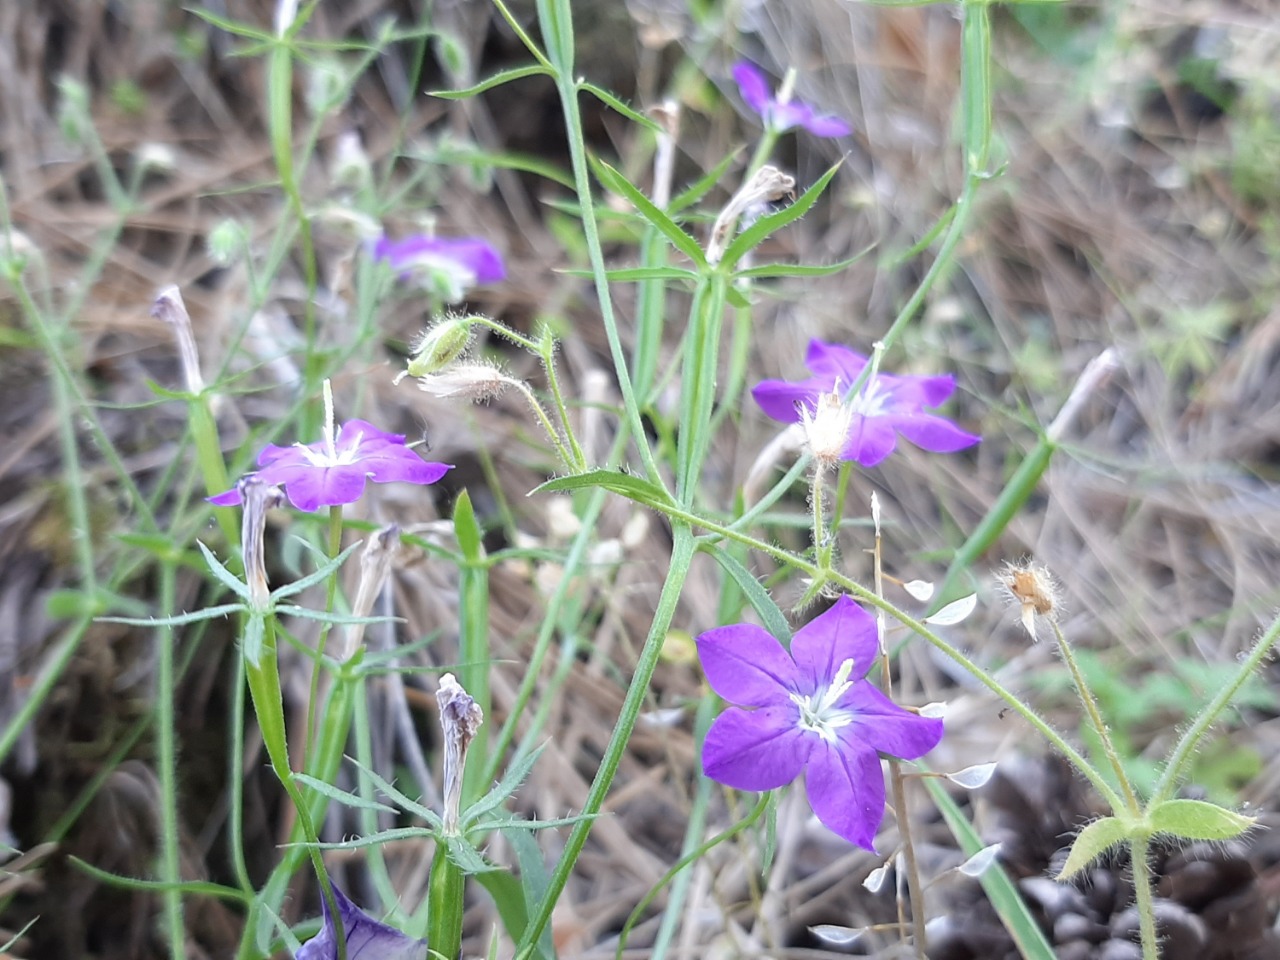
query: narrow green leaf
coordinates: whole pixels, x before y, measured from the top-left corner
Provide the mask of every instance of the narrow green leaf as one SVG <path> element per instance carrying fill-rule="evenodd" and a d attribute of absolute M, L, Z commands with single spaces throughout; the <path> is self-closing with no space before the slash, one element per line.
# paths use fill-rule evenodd
<path fill-rule="evenodd" d="M 625 104 L 617 97 L 605 90 L 589 82 L 579 81 L 577 86 L 579 90 L 590 94 L 615 111 L 636 123 L 656 133 L 661 132 L 661 128 L 658 124 L 648 117 Z"/>
<path fill-rule="evenodd" d="M 438 838 L 438 830 L 427 827 L 402 827 L 389 829 L 343 841 L 323 841 L 312 844 L 307 842 L 285 843 L 284 848 L 313 848 L 323 850 L 344 850 L 361 849 L 390 843 L 408 841 L 421 841 L 428 838 Z"/>
<path fill-rule="evenodd" d="M 77 868 L 105 885 L 116 888 L 158 892 L 175 889 L 191 895 L 205 896 L 244 903 L 250 897 L 239 889 L 207 881 L 186 881 L 175 884 L 162 881 L 129 877 L 108 872 L 75 856 L 70 856 L 69 861 Z"/>
<path fill-rule="evenodd" d="M 276 613 L 288 615 L 335 625 L 365 625 L 383 623 L 405 622 L 401 618 L 377 616 L 361 617 L 339 614 L 323 610 L 303 607 L 291 604 L 280 604 L 273 608 Z"/>
<path fill-rule="evenodd" d="M 1256 818 L 1245 816 L 1211 803 L 1190 799 L 1171 799 L 1158 804 L 1149 814 L 1149 821 L 1153 831 L 1193 840 L 1224 840 L 1240 835 L 1256 824 Z"/>
<path fill-rule="evenodd" d="M 514 793 L 531 772 L 534 764 L 544 748 L 538 747 L 514 763 L 510 765 L 501 780 L 462 814 L 462 822 L 469 827 L 485 814 L 497 808 Z"/>
<path fill-rule="evenodd" d="M 197 539 L 196 544 L 201 552 L 210 570 L 219 581 L 233 593 L 242 599 L 247 601 L 249 597 L 248 586 L 232 574 L 202 542 Z"/>
<path fill-rule="evenodd" d="M 265 624 L 263 615 L 259 612 L 252 612 L 245 625 L 242 641 L 241 654 L 245 662 L 250 678 L 251 691 L 255 697 L 255 705 L 260 711 L 264 709 L 257 704 L 256 695 L 256 690 L 252 690 L 254 673 L 261 673 L 259 665 L 262 658 L 265 636 Z M 261 725 L 265 726 L 269 720 L 261 720 Z"/>
<path fill-rule="evenodd" d="M 519 941 L 528 923 L 528 911 L 523 894 L 522 882 L 504 870 L 479 873 L 475 878 L 491 897 L 497 909 L 508 937 L 515 942 Z M 535 956 L 545 960 L 546 955 L 539 951 Z"/>
<path fill-rule="evenodd" d="M 327 782 L 302 773 L 294 773 L 294 780 L 346 806 L 361 809 L 366 809 L 392 813 L 397 813 L 396 809 L 371 799 L 367 799 L 343 790 Z"/>
<path fill-rule="evenodd" d="M 773 233 L 797 220 L 810 210 L 842 164 L 836 163 L 792 204 L 782 210 L 762 217 L 735 237 L 723 254 L 721 264 L 723 269 L 730 269 L 749 251 L 753 249 Z"/>
<path fill-rule="evenodd" d="M 532 64 L 522 67 L 514 68 L 500 72 L 470 87 L 456 90 L 429 91 L 429 95 L 444 99 L 458 100 L 467 98 L 500 86 L 512 81 L 539 75 L 554 76 L 553 71 L 543 65 Z"/>
<path fill-rule="evenodd" d="M 673 245 L 691 259 L 700 269 L 706 266 L 705 256 L 698 241 L 684 230 L 618 171 L 603 161 L 593 159 L 592 168 L 602 185 L 630 202 L 643 217 L 671 241 Z"/>
<path fill-rule="evenodd" d="M 1014 942 L 1019 956 L 1025 960 L 1056 960 L 1056 955 L 1017 889 L 1001 865 L 997 862 L 978 878 L 989 900 Z M 927 777 L 922 780 L 961 848 L 969 857 L 977 854 L 985 845 L 982 839 L 939 780 L 933 777 Z"/>
<path fill-rule="evenodd" d="M 177 626 L 228 615 L 245 609 L 242 604 L 232 603 L 203 609 L 184 614 L 167 617 L 141 617 L 137 618 L 109 616 L 97 618 L 100 622 L 107 622 L 138 626 L 156 627 L 163 626 Z"/>
<path fill-rule="evenodd" d="M 1060 881 L 1068 880 L 1108 849 L 1126 840 L 1132 831 L 1132 825 L 1115 817 L 1104 817 L 1091 823 L 1083 829 L 1072 844 L 1068 857 L 1056 879 Z"/>
<path fill-rule="evenodd" d="M 482 533 L 477 521 L 472 503 L 468 493 L 465 489 L 456 497 L 453 516 L 454 531 L 463 555 L 468 564 L 474 566 L 479 565 L 483 558 Z"/>
<path fill-rule="evenodd" d="M 192 6 L 189 11 L 196 16 L 210 24 L 231 34 L 261 41 L 265 43 L 275 43 L 277 39 L 274 34 L 241 22 L 227 18 L 221 17 L 199 6 Z"/>
<path fill-rule="evenodd" d="M 439 830 L 443 825 L 439 814 L 416 801 L 410 799 L 391 783 L 372 770 L 354 760 L 350 760 L 361 774 L 367 777 L 374 785 L 385 796 L 405 811 L 420 817 L 428 822 L 434 830 Z"/>
<path fill-rule="evenodd" d="M 741 563 L 722 547 L 710 546 L 705 549 L 737 584 L 763 622 L 765 629 L 788 648 L 791 641 L 791 632 L 786 618 L 769 593 L 752 573 Z"/>
<path fill-rule="evenodd" d="M 660 510 L 664 510 L 674 506 L 674 502 L 664 489 L 644 479 L 612 470 L 599 469 L 585 473 L 554 479 L 535 488 L 529 495 L 547 492 L 567 492 L 581 489 L 602 488 L 621 495 L 638 503 Z"/>
<path fill-rule="evenodd" d="M 869 247 L 855 256 L 829 265 L 771 264 L 763 265 L 738 271 L 734 274 L 735 278 L 816 277 L 833 275 L 847 269 L 873 248 Z"/>
<path fill-rule="evenodd" d="M 666 266 L 662 267 L 648 267 L 618 268 L 607 270 L 606 275 L 610 280 L 624 282 L 633 282 L 655 280 L 668 280 L 697 281 L 699 275 L 691 270 L 675 267 Z M 589 270 L 572 269 L 559 271 L 569 276 L 591 277 L 595 274 Z"/>
<path fill-rule="evenodd" d="M 341 566 L 351 554 L 361 546 L 361 541 L 356 541 L 335 557 L 325 562 L 313 572 L 292 583 L 281 586 L 271 593 L 272 599 L 276 601 L 301 592 L 309 587 L 325 580 Z"/>
<path fill-rule="evenodd" d="M 737 159 L 742 149 L 738 149 L 727 155 L 704 175 L 672 199 L 668 205 L 667 212 L 672 215 L 694 204 L 704 197 L 710 190 L 721 183 L 730 167 Z"/>

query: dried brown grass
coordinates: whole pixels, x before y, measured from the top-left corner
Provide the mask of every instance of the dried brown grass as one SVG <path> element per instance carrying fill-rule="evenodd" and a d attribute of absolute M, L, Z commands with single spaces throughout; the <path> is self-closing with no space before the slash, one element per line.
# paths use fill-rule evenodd
<path fill-rule="evenodd" d="M 1010 527 L 990 561 L 1032 552 L 1065 582 L 1068 636 L 1149 669 L 1174 658 L 1232 659 L 1276 600 L 1280 507 L 1272 481 L 1280 431 L 1276 368 L 1280 331 L 1265 227 L 1275 208 L 1232 191 L 1230 118 L 1196 119 L 1163 57 L 1183 30 L 1220 29 L 1251 50 L 1280 43 L 1260 7 L 1198 3 L 1172 14 L 1161 5 L 1132 5 L 1117 26 L 1145 55 L 1113 79 L 1096 79 L 1094 99 L 1062 93 L 1077 80 L 1003 23 L 997 120 L 1010 166 L 988 191 L 958 272 L 889 365 L 918 372 L 955 368 L 964 387 L 955 409 L 987 438 L 973 457 L 937 458 L 905 453 L 855 483 L 854 504 L 878 490 L 890 522 L 888 564 L 905 579 L 939 575 L 932 551 L 955 544 L 989 506 L 1034 435 L 1017 410 L 1047 424 L 1085 362 L 1105 345 L 1121 347 L 1124 371 L 1091 400 L 1033 503 Z M 177 386 L 167 333 L 146 315 L 151 296 L 165 283 L 182 286 L 209 364 L 246 313 L 269 305 L 287 327 L 298 315 L 299 276 L 286 267 L 270 305 L 252 303 L 243 271 L 215 271 L 203 241 L 222 216 L 243 217 L 261 242 L 281 208 L 263 132 L 261 64 L 227 57 L 229 44 L 167 2 L 0 4 L 0 151 L 15 224 L 44 253 L 51 292 L 60 297 L 113 219 L 84 158 L 59 136 L 53 78 L 64 73 L 87 85 L 112 160 L 124 169 L 145 142 L 170 146 L 179 162 L 153 178 L 74 320 L 76 353 L 100 402 L 142 402 L 146 377 Z M 959 184 L 949 124 L 958 73 L 957 26 L 945 10 L 886 11 L 813 1 L 760 8 L 750 49 L 801 70 L 799 93 L 856 120 L 860 133 L 830 205 L 778 239 L 772 254 L 830 260 L 878 243 L 885 254 L 912 241 L 940 215 Z M 0 718 L 15 706 L 58 632 L 42 605 L 70 569 L 57 490 L 57 424 L 34 350 L 4 359 L 0 534 Z M 695 746 L 688 724 L 640 729 L 556 921 L 566 956 L 605 956 L 608 936 L 678 854 L 693 785 Z M 666 532 L 652 521 L 649 536 L 579 597 L 597 625 L 551 710 L 546 753 L 520 799 L 524 814 L 552 818 L 581 808 L 665 572 Z M 785 802 L 770 895 L 750 907 L 753 879 L 733 850 L 719 850 L 696 866 L 680 951 L 698 953 L 725 916 L 735 925 L 708 949 L 762 951 L 765 935 L 803 945 L 805 925 L 889 920 L 891 904 L 866 896 L 856 883 L 875 863 L 814 831 L 801 804 Z M 136 636 L 96 630 L 5 770 L 20 787 L 12 823 L 30 843 L 97 773 L 111 768 L 115 732 L 146 710 L 148 656 Z M 560 359 L 568 383 L 598 385 L 608 357 L 585 283 L 562 274 L 539 206 L 544 189 L 503 171 L 486 197 L 463 188 L 462 173 L 443 170 L 438 219 L 459 231 L 504 237 L 513 278 L 476 305 L 522 329 L 540 314 L 565 317 L 572 331 Z M 547 467 L 514 400 L 463 411 L 389 383 L 392 365 L 378 358 L 348 372 L 334 392 L 361 399 L 363 415 L 412 434 L 428 423 L 434 455 L 454 463 L 483 513 L 510 503 L 522 532 L 547 540 L 545 500 L 525 501 Z M 404 52 L 384 58 L 326 133 L 304 189 L 325 196 L 324 158 L 333 134 L 355 128 L 376 162 L 391 148 L 401 114 L 415 138 L 435 122 L 484 145 L 561 153 L 541 91 L 515 89 L 456 108 L 415 96 Z M 886 270 L 874 255 L 839 277 L 789 288 L 764 306 L 754 335 L 756 374 L 797 376 L 800 346 L 813 335 L 867 346 L 885 327 L 920 273 L 915 265 Z M 183 806 L 192 877 L 221 872 L 222 782 L 228 638 L 211 637 L 184 684 L 185 781 L 210 800 Z M 62 867 L 46 874 L 32 943 L 61 955 L 148 956 L 155 950 L 148 897 L 109 893 Z M 156 832 L 146 738 L 108 778 L 66 846 L 108 869 L 143 875 Z M 493 571 L 494 720 L 509 712 L 555 570 L 512 562 Z M 906 679 L 926 697 L 954 701 L 943 760 L 958 765 L 1009 751 L 1026 735 L 985 696 L 957 689 L 945 665 L 913 652 Z M 456 635 L 456 584 L 450 569 L 424 555 L 403 557 L 392 602 L 408 636 Z M 1234 318 L 1208 372 L 1169 373 L 1156 349 L 1172 311 L 1229 303 Z M 104 420 L 140 477 L 166 463 L 182 424 L 165 405 Z M 993 613 L 963 636 L 1018 687 L 1049 660 Z M 747 407 L 736 428 L 715 439 L 711 490 L 727 498 L 771 429 Z M 708 167 L 743 136 L 728 117 L 691 111 L 682 143 L 682 171 Z M 448 9 L 481 69 L 516 52 L 478 3 Z M 246 830 L 269 845 L 281 837 L 279 801 L 251 755 Z M 717 574 L 708 562 L 690 575 L 678 623 L 691 633 L 713 625 Z M 367 37 L 387 3 L 320 5 L 316 34 Z M 333 289 L 324 316 L 340 342 L 348 239 L 321 234 L 322 274 Z M 223 956 L 235 917 L 194 900 L 191 955 Z M 375 756 L 404 757 L 402 701 L 375 695 Z M 664 663 L 652 690 L 655 709 L 698 695 L 695 668 Z M 413 845 L 388 851 L 406 904 L 422 896 L 425 852 Z M 291 401 L 280 390 L 241 403 L 226 421 L 280 417 Z M 378 522 L 430 520 L 389 487 L 367 517 Z M 387 310 L 385 337 L 406 340 L 425 318 L 407 301 Z M 124 79 L 145 91 L 147 107 L 135 116 L 113 107 L 107 90 Z M 635 53 L 638 98 L 661 89 L 658 52 Z M 802 140 L 792 160 L 802 179 L 830 162 L 829 149 Z M 594 121 L 602 149 L 633 150 L 630 133 L 608 116 Z M 1263 752 L 1269 768 L 1258 784 L 1276 782 L 1274 737 L 1266 724 L 1241 738 Z M 428 749 L 433 735 L 418 680 L 408 680 L 407 700 Z M 205 54 L 184 61 L 174 47 L 179 26 L 209 36 Z M 853 574 L 866 575 L 861 528 L 846 534 L 844 554 Z M 599 528 L 618 538 L 634 511 L 613 503 Z M 227 15 L 269 23 L 268 4 L 227 3 Z M 123 838 L 123 850 L 103 852 L 103 817 Z M 483 937 L 494 919 L 478 907 L 467 928 Z M 101 538 L 119 530 L 104 490 Z M 44 938 L 69 906 L 82 920 Z M 712 830 L 727 825 L 735 812 L 716 801 Z M 705 64 L 720 77 L 731 59 L 723 50 Z M 639 956 L 654 927 L 644 924 L 632 940 Z M 4 299 L 0 314 L 16 330 L 17 305 Z M 821 957 L 797 946 L 771 955 Z M 1124 125 L 1100 122 L 1121 109 Z"/>

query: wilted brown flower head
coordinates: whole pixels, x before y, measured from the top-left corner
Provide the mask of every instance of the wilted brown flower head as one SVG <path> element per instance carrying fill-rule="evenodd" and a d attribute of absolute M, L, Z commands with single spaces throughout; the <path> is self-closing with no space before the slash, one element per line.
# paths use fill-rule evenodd
<path fill-rule="evenodd" d="M 1060 610 L 1059 585 L 1046 566 L 1036 564 L 1028 558 L 1018 563 L 1007 562 L 996 578 L 998 585 L 1005 591 L 1007 602 L 1020 606 L 1020 621 L 1033 640 L 1037 639 L 1035 620 L 1039 616 L 1051 621 L 1055 620 Z"/>

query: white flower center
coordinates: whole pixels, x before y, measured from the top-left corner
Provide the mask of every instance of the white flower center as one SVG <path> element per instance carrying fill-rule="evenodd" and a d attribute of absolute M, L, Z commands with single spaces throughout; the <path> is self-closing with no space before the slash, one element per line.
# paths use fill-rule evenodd
<path fill-rule="evenodd" d="M 333 400 L 330 382 L 327 378 L 323 384 L 323 393 L 325 408 L 325 416 L 324 433 L 320 444 L 306 445 L 299 442 L 295 444 L 311 465 L 320 468 L 339 466 L 356 462 L 359 449 L 363 434 L 357 434 L 345 448 L 340 450 L 336 447 Z M 323 447 L 319 451 L 315 447 Z"/>
<path fill-rule="evenodd" d="M 883 415 L 890 404 L 891 396 L 878 377 L 872 376 L 859 393 L 848 402 L 854 413 L 860 414 L 866 417 L 874 417 Z"/>
<path fill-rule="evenodd" d="M 809 695 L 790 694 L 790 699 L 798 706 L 800 714 L 799 727 L 820 736 L 829 743 L 835 743 L 837 730 L 851 723 L 854 717 L 854 711 L 839 709 L 836 705 L 853 684 L 851 677 L 855 663 L 851 658 L 843 661 L 829 685 L 821 688 Z"/>

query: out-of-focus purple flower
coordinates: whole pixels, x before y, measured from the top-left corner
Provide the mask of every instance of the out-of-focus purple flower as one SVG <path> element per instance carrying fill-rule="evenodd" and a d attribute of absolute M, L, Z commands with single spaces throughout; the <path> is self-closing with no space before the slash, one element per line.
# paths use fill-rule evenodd
<path fill-rule="evenodd" d="M 955 377 L 875 374 L 850 401 L 848 441 L 841 457 L 871 468 L 893 452 L 898 434 L 928 451 L 949 453 L 977 444 L 981 438 L 960 429 L 953 422 L 925 411 L 946 401 L 955 390 Z M 843 346 L 815 340 L 810 341 L 805 361 L 813 376 L 799 382 L 765 380 L 752 389 L 753 398 L 768 416 L 781 422 L 798 423 L 818 413 L 822 394 L 841 394 L 857 380 L 868 362 L 865 356 Z"/>
<path fill-rule="evenodd" d="M 852 128 L 845 120 L 833 115 L 818 113 L 813 106 L 798 100 L 779 100 L 772 93 L 765 75 L 750 62 L 740 61 L 732 67 L 732 73 L 744 101 L 762 117 L 767 128 L 779 133 L 795 127 L 803 127 L 815 136 L 834 138 L 846 136 L 852 132 Z"/>
<path fill-rule="evenodd" d="M 400 931 L 371 917 L 355 905 L 336 885 L 331 885 L 345 935 L 347 960 L 427 960 L 427 941 L 409 937 Z M 337 960 L 336 920 L 330 915 L 327 902 L 322 900 L 323 914 L 323 927 L 319 933 L 300 948 L 295 955 L 295 960 Z"/>
<path fill-rule="evenodd" d="M 453 465 L 426 461 L 406 445 L 404 436 L 383 432 L 366 421 L 355 419 L 345 423 L 334 438 L 329 427 L 324 440 L 309 445 L 297 444 L 287 447 L 269 444 L 259 456 L 256 477 L 266 484 L 283 485 L 288 499 L 295 508 L 310 513 L 322 506 L 334 506 L 354 502 L 363 495 L 367 479 L 378 483 L 401 482 L 428 484 L 438 481 Z M 208 500 L 223 507 L 242 503 L 240 489 L 234 488 Z"/>
<path fill-rule="evenodd" d="M 392 240 L 384 236 L 375 243 L 373 253 L 375 259 L 386 260 L 403 279 L 424 273 L 431 278 L 441 278 L 449 299 L 461 299 L 466 290 L 474 286 L 502 281 L 507 273 L 499 251 L 483 239 L 474 237 L 436 237 L 423 234 L 414 234 L 399 240 Z"/>
<path fill-rule="evenodd" d="M 787 785 L 805 771 L 808 800 L 820 821 L 845 840 L 874 852 L 874 837 L 884 813 L 885 791 L 879 755 L 915 760 L 936 746 L 943 733 L 942 720 L 923 717 L 897 706 L 865 678 L 879 650 L 874 619 L 848 597 L 840 597 L 834 606 L 795 633 L 789 654 L 775 638 L 757 625 L 739 624 L 710 630 L 697 638 L 698 653 L 710 686 L 732 705 L 710 727 L 703 746 L 703 770 L 709 778 L 740 790 L 765 791 Z"/>

